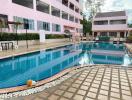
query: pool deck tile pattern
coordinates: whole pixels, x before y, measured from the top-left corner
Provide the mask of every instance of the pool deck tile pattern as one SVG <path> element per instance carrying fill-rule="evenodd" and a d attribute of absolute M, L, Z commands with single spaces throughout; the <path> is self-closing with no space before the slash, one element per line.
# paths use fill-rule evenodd
<path fill-rule="evenodd" d="M 50 88 L 38 93 L 23 97 L 13 98 L 7 100 L 132 100 L 132 68 L 122 67 L 114 65 L 96 65 L 92 67 L 86 67 L 86 68 L 65 81 L 58 85 Z"/>

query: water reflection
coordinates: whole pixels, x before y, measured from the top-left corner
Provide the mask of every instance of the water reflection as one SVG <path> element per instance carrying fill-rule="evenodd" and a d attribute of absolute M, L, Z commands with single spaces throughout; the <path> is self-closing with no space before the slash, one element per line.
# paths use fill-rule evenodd
<path fill-rule="evenodd" d="M 49 50 L 38 52 L 11 58 L 0 60 L 0 76 L 3 76 L 1 77 L 0 78 L 0 88 L 2 88 L 16 86 L 25 84 L 28 79 L 31 79 L 36 81 L 40 80 L 45 79 L 54 75 L 67 68 L 77 65 L 82 64 L 80 65 L 89 64 L 118 64 L 122 65 L 124 64 L 128 65 L 132 63 L 131 62 L 129 56 L 126 56 L 124 52 L 125 49 L 123 45 L 115 45 L 108 43 L 80 43 L 82 44 L 70 45 L 65 47 L 59 48 L 57 48 L 53 50 Z M 119 52 L 123 54 L 118 55 L 116 55 L 116 51 L 117 53 L 118 54 Z M 104 50 L 106 52 L 105 54 L 101 52 Z M 95 51 L 96 49 L 96 53 Z"/>

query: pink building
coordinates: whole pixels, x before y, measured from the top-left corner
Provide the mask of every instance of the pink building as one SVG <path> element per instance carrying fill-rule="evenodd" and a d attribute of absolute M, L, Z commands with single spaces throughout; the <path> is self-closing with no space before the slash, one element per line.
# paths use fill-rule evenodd
<path fill-rule="evenodd" d="M 93 35 L 94 37 L 99 36 L 104 36 L 117 37 L 124 38 L 128 36 L 128 29 L 127 20 L 128 18 L 125 11 L 119 11 L 115 12 L 111 12 L 97 13 L 93 20 L 92 27 Z"/>
<path fill-rule="evenodd" d="M 44 30 L 46 34 L 63 34 L 65 30 L 69 30 L 76 33 L 80 33 L 82 30 L 82 26 L 79 21 L 83 19 L 83 17 L 81 14 L 82 10 L 82 6 L 80 0 L 0 0 L 0 18 L 2 18 L 9 21 L 12 21 L 24 23 L 28 23 L 29 27 L 27 28 L 29 29 L 28 32 L 37 32 L 40 30 Z M 26 26 L 22 25 L 18 27 L 18 32 L 25 32 L 25 27 Z M 10 32 L 15 31 L 14 28 L 13 24 L 11 27 L 10 25 Z"/>

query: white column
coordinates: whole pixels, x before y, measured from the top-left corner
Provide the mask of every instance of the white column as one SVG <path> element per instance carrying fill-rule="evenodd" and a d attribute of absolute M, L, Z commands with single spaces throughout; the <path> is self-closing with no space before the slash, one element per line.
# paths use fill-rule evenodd
<path fill-rule="evenodd" d="M 125 31 L 124 34 L 124 38 L 128 37 L 127 36 L 127 31 Z"/>
<path fill-rule="evenodd" d="M 108 25 L 110 25 L 110 20 L 108 20 Z"/>
<path fill-rule="evenodd" d="M 49 14 L 52 15 L 52 8 L 50 4 L 49 9 Z"/>
<path fill-rule="evenodd" d="M 12 0 L 7 0 L 8 2 L 7 1 L 8 8 L 11 8 L 6 10 L 9 12 L 7 12 L 8 14 L 7 13 L 8 17 L 8 21 L 14 21 L 12 11 L 13 11 L 12 7 L 13 9 L 12 4 Z M 15 32 L 14 25 L 11 25 L 10 23 L 9 28 L 10 30 L 7 31 L 14 32 Z M 4 6 L 4 5 L 3 4 L 3 6 Z"/>
<path fill-rule="evenodd" d="M 131 35 L 130 34 L 130 31 L 128 29 L 128 33 L 127 36 Z"/>
<path fill-rule="evenodd" d="M 37 1 L 35 0 L 33 0 L 33 8 L 36 12 L 36 5 Z"/>
<path fill-rule="evenodd" d="M 109 32 L 107 32 L 107 36 L 109 36 Z"/>
<path fill-rule="evenodd" d="M 37 1 L 35 0 L 33 0 L 33 8 L 35 16 L 38 16 L 36 12 L 36 7 Z M 38 20 L 34 19 L 34 29 L 37 33 L 38 32 L 37 25 L 37 21 Z"/>
<path fill-rule="evenodd" d="M 92 32 L 92 37 L 94 37 L 94 32 Z"/>
<path fill-rule="evenodd" d="M 120 38 L 120 32 L 117 32 L 117 38 Z"/>
<path fill-rule="evenodd" d="M 97 32 L 97 36 L 100 36 L 100 32 Z"/>

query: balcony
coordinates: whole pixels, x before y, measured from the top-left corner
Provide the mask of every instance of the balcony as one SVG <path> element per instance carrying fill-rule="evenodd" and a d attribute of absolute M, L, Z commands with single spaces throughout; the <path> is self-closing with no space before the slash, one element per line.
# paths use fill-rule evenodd
<path fill-rule="evenodd" d="M 60 10 L 52 6 L 51 8 L 51 12 L 53 16 L 60 17 Z"/>
<path fill-rule="evenodd" d="M 70 15 L 69 16 L 69 20 L 73 22 L 74 22 L 74 16 Z"/>
<path fill-rule="evenodd" d="M 73 10 L 74 10 L 74 4 L 70 2 L 69 8 Z"/>
<path fill-rule="evenodd" d="M 110 24 L 114 25 L 115 24 L 126 24 L 126 19 L 121 19 L 123 20 L 110 20 Z"/>
<path fill-rule="evenodd" d="M 79 0 L 77 0 L 75 1 L 79 2 Z"/>
<path fill-rule="evenodd" d="M 108 20 L 103 20 L 105 21 L 94 21 L 94 25 L 108 25 Z"/>
<path fill-rule="evenodd" d="M 68 7 L 68 0 L 62 0 L 62 4 Z"/>
<path fill-rule="evenodd" d="M 78 23 L 79 23 L 79 19 L 77 18 L 75 18 L 75 22 Z"/>
<path fill-rule="evenodd" d="M 119 24 L 117 25 L 93 25 L 92 28 L 93 31 L 123 31 L 127 30 L 127 24 Z"/>
<path fill-rule="evenodd" d="M 13 3 L 26 7 L 34 9 L 33 8 L 33 0 L 12 0 Z"/>
<path fill-rule="evenodd" d="M 68 20 L 68 13 L 67 13 L 63 11 L 62 12 L 62 19 L 64 19 Z"/>
<path fill-rule="evenodd" d="M 79 8 L 75 7 L 75 12 L 79 13 Z"/>
<path fill-rule="evenodd" d="M 50 9 L 48 4 L 45 3 L 41 1 L 37 0 L 36 8 L 37 10 L 42 12 L 50 14 L 49 13 Z"/>

